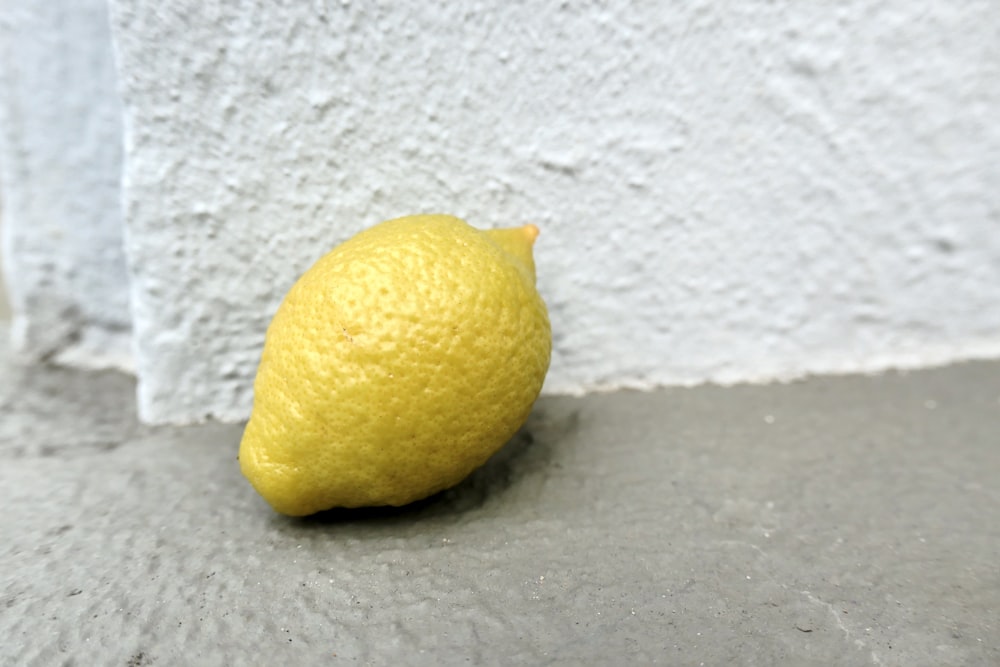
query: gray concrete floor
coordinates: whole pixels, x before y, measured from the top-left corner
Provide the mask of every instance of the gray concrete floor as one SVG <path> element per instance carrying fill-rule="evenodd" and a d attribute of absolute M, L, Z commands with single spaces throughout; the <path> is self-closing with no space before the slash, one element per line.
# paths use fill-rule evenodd
<path fill-rule="evenodd" d="M 117 374 L 16 368 L 2 351 L 0 361 L 0 663 L 21 665 L 339 664 L 1000 665 L 1000 363 L 974 363 L 900 376 L 825 378 L 777 386 L 681 389 L 540 400 L 525 430 L 473 478 L 450 492 L 402 510 L 340 511 L 299 521 L 275 515 L 242 479 L 235 459 L 241 427 L 213 424 L 188 428 L 143 428 L 133 419 L 133 382 Z"/>

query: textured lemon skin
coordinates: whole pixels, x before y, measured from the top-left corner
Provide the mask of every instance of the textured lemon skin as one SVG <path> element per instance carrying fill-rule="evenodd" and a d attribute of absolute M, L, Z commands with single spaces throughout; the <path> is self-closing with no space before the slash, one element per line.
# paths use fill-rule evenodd
<path fill-rule="evenodd" d="M 526 419 L 541 388 L 550 359 L 551 335 L 546 307 L 536 290 L 531 247 L 538 230 L 532 226 L 482 232 L 451 216 L 408 216 L 381 223 L 346 241 L 317 262 L 292 287 L 269 326 L 254 386 L 254 406 L 239 449 L 240 469 L 259 493 L 280 513 L 299 517 L 329 508 L 406 504 L 457 484 L 507 442 Z"/>

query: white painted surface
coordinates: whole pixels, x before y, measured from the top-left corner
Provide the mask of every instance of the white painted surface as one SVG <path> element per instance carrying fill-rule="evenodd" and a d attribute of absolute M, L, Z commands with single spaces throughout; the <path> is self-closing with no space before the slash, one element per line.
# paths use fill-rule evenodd
<path fill-rule="evenodd" d="M 5 0 L 0 11 L 0 196 L 3 218 L 2 267 L 14 316 L 12 330 L 14 347 L 29 359 L 47 359 L 84 366 L 131 367 L 130 319 L 120 211 L 121 111 L 117 93 L 106 6 L 104 0 Z"/>
<path fill-rule="evenodd" d="M 0 321 L 7 322 L 10 317 L 10 313 L 6 287 L 3 280 L 3 240 L 2 227 L 3 223 L 2 216 L 2 208 L 0 208 Z"/>
<path fill-rule="evenodd" d="M 536 222 L 543 231 L 536 248 L 541 290 L 551 309 L 556 344 L 546 392 L 712 381 L 727 382 L 925 364 L 1000 353 L 1000 4 L 986 0 L 819 3 L 668 3 L 619 0 L 584 7 L 573 3 L 470 3 L 246 2 L 232 4 L 111 0 L 125 96 L 127 159 L 125 198 L 137 330 L 141 413 L 146 420 L 241 419 L 249 413 L 252 377 L 268 320 L 294 278 L 336 243 L 378 220 L 415 212 L 449 211 L 483 227 Z"/>

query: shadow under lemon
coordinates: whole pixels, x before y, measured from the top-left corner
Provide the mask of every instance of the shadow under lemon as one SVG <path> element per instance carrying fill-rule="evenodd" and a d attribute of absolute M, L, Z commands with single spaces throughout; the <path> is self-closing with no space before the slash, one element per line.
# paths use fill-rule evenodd
<path fill-rule="evenodd" d="M 387 506 L 356 508 L 335 508 L 304 517 L 290 517 L 272 512 L 272 521 L 280 526 L 305 528 L 362 522 L 393 523 L 465 516 L 492 504 L 501 502 L 504 496 L 514 488 L 545 476 L 551 466 L 559 466 L 558 459 L 561 445 L 567 441 L 566 436 L 577 428 L 580 414 L 558 409 L 559 397 L 541 397 L 528 420 L 510 440 L 482 466 L 457 485 L 426 498 L 400 507 Z"/>

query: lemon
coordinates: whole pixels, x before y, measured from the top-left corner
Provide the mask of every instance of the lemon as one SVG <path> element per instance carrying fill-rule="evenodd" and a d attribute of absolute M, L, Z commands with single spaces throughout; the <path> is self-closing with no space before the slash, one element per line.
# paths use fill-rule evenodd
<path fill-rule="evenodd" d="M 241 441 L 239 457 L 242 473 L 277 512 L 299 517 L 330 508 L 407 504 L 457 484 L 509 440 L 526 419 L 541 388 L 550 360 L 551 334 L 546 307 L 536 289 L 532 245 L 539 232 L 535 226 L 481 231 L 450 215 L 420 215 L 385 221 L 346 241 L 318 261 L 290 289 L 269 326 L 255 382 L 253 410 Z"/>

